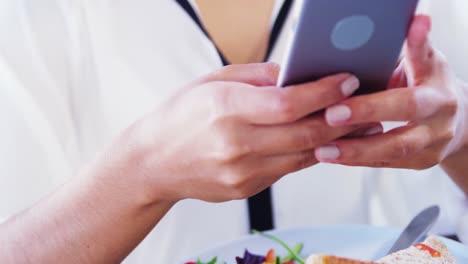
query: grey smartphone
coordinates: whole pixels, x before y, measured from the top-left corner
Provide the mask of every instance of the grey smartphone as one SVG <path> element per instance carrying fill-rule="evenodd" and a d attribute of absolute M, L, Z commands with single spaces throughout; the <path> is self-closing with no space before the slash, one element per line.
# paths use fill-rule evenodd
<path fill-rule="evenodd" d="M 285 58 L 281 70 L 278 83 L 280 87 L 312 81 L 333 74 L 345 72 L 354 74 L 362 81 L 358 94 L 369 93 L 385 89 L 395 68 L 418 4 L 418 0 L 300 0 L 294 10 L 294 27 L 289 40 Z"/>

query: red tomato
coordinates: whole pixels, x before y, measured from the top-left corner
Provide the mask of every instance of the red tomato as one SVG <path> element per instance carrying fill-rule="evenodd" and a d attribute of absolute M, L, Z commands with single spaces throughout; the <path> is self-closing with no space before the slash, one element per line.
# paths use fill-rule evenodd
<path fill-rule="evenodd" d="M 417 248 L 417 249 L 429 252 L 432 257 L 441 257 L 441 253 L 438 251 L 427 245 L 423 244 L 417 244 L 413 246 Z"/>

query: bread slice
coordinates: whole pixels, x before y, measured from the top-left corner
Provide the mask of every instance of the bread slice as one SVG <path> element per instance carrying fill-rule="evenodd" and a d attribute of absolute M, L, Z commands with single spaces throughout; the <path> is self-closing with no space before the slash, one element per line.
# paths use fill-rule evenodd
<path fill-rule="evenodd" d="M 335 256 L 318 254 L 319 255 L 312 255 L 307 258 L 306 263 L 307 264 L 375 264 L 375 262 L 367 262 L 356 260 L 345 258 Z"/>
<path fill-rule="evenodd" d="M 457 262 L 454 256 L 450 253 L 448 249 L 440 240 L 435 237 L 430 237 L 421 244 L 430 247 L 425 249 L 427 250 L 416 248 L 418 247 L 413 246 L 407 249 L 394 253 L 379 260 L 377 263 L 382 264 L 456 264 Z M 430 249 L 435 250 L 435 254 L 431 254 Z"/>
<path fill-rule="evenodd" d="M 413 246 L 404 250 L 394 253 L 379 260 L 374 262 L 368 262 L 344 258 L 335 256 L 318 254 L 316 255 L 312 255 L 306 260 L 306 264 L 457 264 L 456 260 L 445 245 L 438 239 L 434 237 L 430 237 L 421 244 L 428 246 L 423 249 Z M 431 253 L 431 249 L 435 250 Z"/>

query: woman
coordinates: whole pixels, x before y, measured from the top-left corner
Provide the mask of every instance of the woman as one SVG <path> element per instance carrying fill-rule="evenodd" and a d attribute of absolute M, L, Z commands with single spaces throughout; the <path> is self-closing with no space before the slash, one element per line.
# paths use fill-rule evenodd
<path fill-rule="evenodd" d="M 357 130 L 363 134 L 370 128 L 367 124 L 346 126 L 321 117 L 301 118 L 308 113 L 338 104 L 357 88 L 357 82 L 350 75 L 340 75 L 289 89 L 286 97 L 273 87 L 278 69 L 273 65 L 236 66 L 216 71 L 222 65 L 218 52 L 200 29 L 177 3 L 168 1 L 45 1 L 3 1 L 0 7 L 1 26 L 2 90 L 8 103 L 3 104 L 6 123 L 2 137 L 2 146 L 15 142 L 2 156 L 1 191 L 3 199 L 0 218 L 11 219 L 0 226 L 0 262 L 43 262 L 109 263 L 120 261 L 159 223 L 142 244 L 127 259 L 128 263 L 172 262 L 175 254 L 181 257 L 249 232 L 246 201 L 215 204 L 200 201 L 218 202 L 250 196 L 276 181 L 284 174 L 316 163 L 314 154 L 323 161 L 356 165 L 360 161 L 324 159 L 323 154 L 337 149 L 313 149 Z M 441 201 L 453 187 L 437 168 L 408 178 L 409 170 L 387 178 L 400 171 L 340 167 L 321 164 L 284 179 L 273 188 L 274 220 L 277 228 L 319 223 L 381 223 L 402 224 L 419 208 L 434 201 L 449 205 L 452 201 Z M 238 63 L 259 62 L 268 49 L 267 44 L 271 16 L 281 16 L 282 1 L 196 1 L 197 11 L 214 41 L 229 61 Z M 447 10 L 461 39 L 464 26 L 449 9 L 466 5 L 459 0 L 430 10 Z M 445 214 L 443 233 L 456 232 L 457 206 L 452 206 Z M 269 60 L 279 62 L 287 31 L 283 31 Z M 237 143 L 243 140 L 258 144 L 260 152 L 243 159 L 252 149 L 239 149 Z M 244 30 L 222 34 L 232 21 L 238 21 Z M 233 15 L 222 25 L 215 9 L 221 7 L 226 15 Z M 64 182 L 68 182 L 35 206 L 30 206 Z M 251 49 L 236 49 L 247 40 Z M 345 155 L 341 142 L 337 142 L 338 150 Z M 408 47 L 413 55 L 420 49 Z M 414 183 L 418 184 L 418 194 L 414 194 Z M 95 152 L 104 152 L 93 161 Z M 408 58 L 409 62 L 418 62 L 419 58 Z M 175 88 L 190 83 L 182 91 Z M 326 127 L 326 120 L 337 128 Z M 322 135 L 311 142 L 310 136 Z M 290 17 L 284 28 L 291 27 Z M 19 210 L 29 207 L 27 211 L 17 214 Z M 427 25 L 423 20 L 415 25 Z M 439 3 L 427 2 L 428 7 Z M 397 194 L 388 194 L 398 188 Z"/>

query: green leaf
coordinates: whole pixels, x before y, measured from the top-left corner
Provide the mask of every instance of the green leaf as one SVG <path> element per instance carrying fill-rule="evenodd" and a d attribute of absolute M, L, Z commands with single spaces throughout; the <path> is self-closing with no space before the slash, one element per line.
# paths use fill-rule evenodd
<path fill-rule="evenodd" d="M 214 258 L 209 262 L 206 264 L 216 264 L 217 260 L 217 257 Z"/>
<path fill-rule="evenodd" d="M 217 261 L 217 257 L 213 258 L 210 262 L 206 263 L 201 262 L 201 261 L 199 258 L 196 263 L 197 264 L 216 264 Z"/>
<path fill-rule="evenodd" d="M 296 254 L 296 255 L 300 255 L 301 252 L 303 248 L 303 243 L 299 243 L 295 245 L 292 249 Z M 290 253 L 281 260 L 284 262 L 286 262 L 294 260 L 294 256 Z"/>
<path fill-rule="evenodd" d="M 299 262 L 301 264 L 305 264 L 305 261 L 294 251 L 283 241 L 280 239 L 272 235 L 263 233 L 256 230 L 251 231 L 255 234 L 257 234 L 272 240 L 275 241 L 281 245 L 291 254 L 293 258 L 292 260 Z"/>

